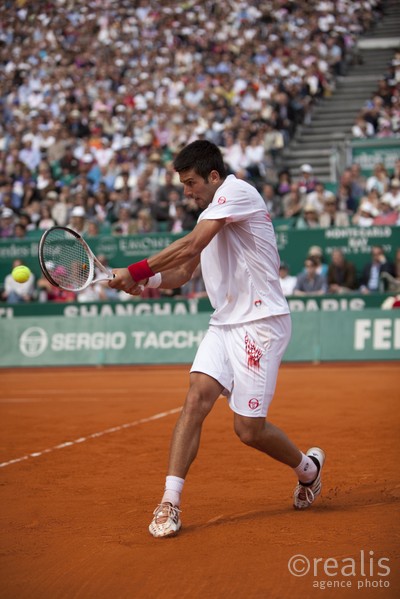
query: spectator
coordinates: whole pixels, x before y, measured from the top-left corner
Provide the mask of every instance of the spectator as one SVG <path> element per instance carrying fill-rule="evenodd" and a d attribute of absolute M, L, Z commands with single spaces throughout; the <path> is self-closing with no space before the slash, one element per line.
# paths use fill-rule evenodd
<path fill-rule="evenodd" d="M 281 157 L 285 144 L 285 140 L 284 136 L 281 131 L 276 129 L 273 124 L 269 119 L 264 122 L 263 132 L 264 138 L 263 136 L 264 151 L 266 156 L 269 156 L 273 166 L 277 166 L 281 161 Z"/>
<path fill-rule="evenodd" d="M 86 237 L 97 237 L 99 234 L 99 224 L 94 220 L 88 220 L 87 226 L 87 230 L 85 236 Z"/>
<path fill-rule="evenodd" d="M 375 130 L 372 124 L 365 119 L 363 114 L 361 113 L 357 118 L 355 123 L 352 128 L 352 136 L 359 139 L 362 138 L 369 138 L 375 136 Z"/>
<path fill-rule="evenodd" d="M 368 227 L 372 226 L 374 222 L 374 218 L 378 216 L 379 212 L 377 208 L 369 201 L 361 201 L 360 205 L 358 210 L 352 219 L 352 223 L 361 227 Z"/>
<path fill-rule="evenodd" d="M 380 276 L 383 287 L 385 291 L 390 292 L 400 292 L 400 248 L 396 248 L 395 257 L 393 267 L 393 274 L 386 272 L 382 272 Z M 389 306 L 399 308 L 400 306 L 400 294 L 396 299 L 396 306 Z"/>
<path fill-rule="evenodd" d="M 346 260 L 342 251 L 336 248 L 332 252 L 331 261 L 328 268 L 327 278 L 328 286 L 328 292 L 334 294 L 349 293 L 356 289 L 356 270 L 354 264 Z"/>
<path fill-rule="evenodd" d="M 398 217 L 397 210 L 392 209 L 392 204 L 391 199 L 387 194 L 383 194 L 380 200 L 377 216 L 374 218 L 373 223 L 375 225 L 387 225 L 392 226 L 396 225 Z"/>
<path fill-rule="evenodd" d="M 52 285 L 48 280 L 48 279 L 43 276 L 38 279 L 37 284 L 39 295 L 39 302 L 44 303 L 48 301 L 52 302 L 61 303 L 71 302 L 76 300 L 76 294 L 71 291 L 67 291 L 60 288 Z M 46 265 L 51 275 L 52 270 L 57 274 L 56 268 L 64 268 L 60 266 L 56 267 L 53 263 L 49 262 Z"/>
<path fill-rule="evenodd" d="M 360 198 L 359 191 L 356 194 L 353 184 L 351 172 L 349 170 L 345 170 L 341 175 L 336 195 L 338 210 L 350 214 L 354 214 L 358 207 Z"/>
<path fill-rule="evenodd" d="M 366 187 L 366 178 L 362 174 L 360 164 L 356 163 L 352 163 L 348 169 L 344 169 L 349 173 L 350 186 L 351 190 L 351 196 L 358 201 L 365 193 Z"/>
<path fill-rule="evenodd" d="M 317 264 L 317 268 L 316 270 L 317 274 L 322 275 L 326 277 L 328 270 L 328 265 L 324 262 L 323 255 L 323 249 L 319 246 L 315 245 L 310 247 L 307 253 L 307 257 L 311 257 L 315 260 Z"/>
<path fill-rule="evenodd" d="M 283 197 L 290 192 L 292 183 L 291 179 L 290 170 L 283 170 L 278 173 L 278 181 L 276 185 L 276 193 L 281 197 Z"/>
<path fill-rule="evenodd" d="M 285 296 L 289 296 L 293 295 L 294 290 L 296 286 L 297 281 L 297 277 L 293 276 L 289 274 L 289 268 L 287 264 L 281 261 L 279 271 L 279 281 L 283 292 Z"/>
<path fill-rule="evenodd" d="M 55 202 L 52 208 L 51 213 L 52 217 L 55 221 L 57 225 L 61 226 L 65 226 L 67 224 L 70 207 L 69 203 L 70 201 L 69 189 L 67 187 L 60 190 L 60 194 L 55 198 L 54 197 Z"/>
<path fill-rule="evenodd" d="M 313 173 L 313 169 L 311 165 L 307 164 L 303 164 L 300 169 L 299 187 L 301 192 L 308 194 L 314 191 L 316 187 L 317 181 Z"/>
<path fill-rule="evenodd" d="M 324 209 L 326 199 L 336 199 L 333 193 L 325 189 L 325 187 L 323 183 L 319 181 L 315 181 L 315 190 L 307 194 L 307 204 L 313 206 L 318 214 L 321 214 Z"/>
<path fill-rule="evenodd" d="M 311 229 L 320 227 L 319 219 L 319 215 L 315 207 L 311 204 L 307 203 L 304 208 L 296 223 L 295 228 L 298 229 Z"/>
<path fill-rule="evenodd" d="M 28 280 L 23 283 L 19 283 L 14 280 L 10 272 L 6 277 L 4 283 L 4 289 L 1 300 L 11 304 L 31 302 L 35 296 L 35 278 L 32 272 L 31 272 Z M 22 266 L 23 262 L 17 258 L 12 264 L 12 269 L 18 266 Z"/>
<path fill-rule="evenodd" d="M 392 276 L 395 276 L 394 265 L 388 261 L 383 249 L 381 246 L 373 246 L 371 250 L 371 261 L 364 266 L 362 273 L 360 291 L 365 294 L 379 292 L 384 287 L 384 283 L 381 279 L 382 273 L 387 273 Z"/>
<path fill-rule="evenodd" d="M 273 219 L 281 217 L 283 214 L 283 208 L 281 198 L 276 192 L 274 186 L 269 183 L 265 183 L 262 188 L 261 193 L 270 214 Z"/>
<path fill-rule="evenodd" d="M 28 232 L 36 230 L 35 226 L 31 221 L 29 214 L 25 212 L 21 212 L 20 211 L 19 216 L 17 223 L 25 228 L 26 232 Z"/>
<path fill-rule="evenodd" d="M 291 218 L 298 217 L 301 213 L 305 200 L 304 201 L 305 195 L 301 193 L 299 183 L 295 182 L 290 185 L 290 191 L 284 195 L 282 199 L 283 211 L 283 216 L 286 218 Z"/>
<path fill-rule="evenodd" d="M 393 178 L 399 180 L 400 180 L 400 158 L 399 158 L 395 160 L 395 161 L 393 169 Z"/>
<path fill-rule="evenodd" d="M 168 202 L 170 192 L 173 191 L 178 195 L 181 201 L 183 196 L 182 186 L 174 182 L 174 172 L 170 170 L 166 170 L 162 181 L 159 185 L 156 191 L 156 204 L 159 204 L 161 202 Z"/>
<path fill-rule="evenodd" d="M 49 205 L 42 203 L 40 208 L 41 216 L 41 217 L 38 223 L 38 229 L 43 230 L 45 230 L 56 225 L 55 221 L 52 217 L 51 210 L 49 206 Z"/>
<path fill-rule="evenodd" d="M 15 227 L 15 218 L 14 211 L 9 208 L 3 208 L 0 214 L 0 238 L 10 238 L 14 237 Z"/>
<path fill-rule="evenodd" d="M 247 168 L 247 173 L 250 180 L 254 182 L 255 185 L 262 180 L 265 174 L 265 162 L 264 158 L 265 152 L 263 142 L 260 133 L 251 135 L 245 151 L 248 163 Z"/>
<path fill-rule="evenodd" d="M 338 210 L 337 205 L 337 201 L 334 195 L 325 197 L 324 202 L 323 210 L 319 217 L 319 223 L 320 227 L 324 228 L 335 227 L 344 227 L 349 226 L 350 223 L 349 216 L 346 212 Z"/>
<path fill-rule="evenodd" d="M 383 163 L 379 163 L 374 166 L 373 173 L 367 180 L 366 183 L 366 191 L 368 192 L 374 189 L 381 195 L 387 191 L 389 184 L 389 177 L 386 169 Z"/>
<path fill-rule="evenodd" d="M 128 203 L 124 203 L 120 205 L 118 213 L 118 218 L 113 224 L 110 232 L 125 236 L 134 234 L 138 232 L 138 223 L 132 217 L 130 207 Z"/>
<path fill-rule="evenodd" d="M 400 283 L 400 248 L 399 246 L 396 250 L 395 254 L 394 267 L 394 276 L 396 280 Z"/>
<path fill-rule="evenodd" d="M 15 225 L 14 232 L 14 237 L 17 239 L 25 239 L 27 236 L 27 231 L 26 226 L 22 223 L 18 221 Z"/>
<path fill-rule="evenodd" d="M 296 285 L 292 294 L 301 296 L 308 295 L 320 295 L 326 293 L 327 287 L 326 279 L 324 276 L 317 273 L 318 263 L 314 257 L 306 258 L 304 265 L 305 267 L 305 272 L 300 273 L 297 277 Z"/>
<path fill-rule="evenodd" d="M 400 179 L 396 178 L 391 178 L 388 191 L 382 196 L 382 200 L 387 201 L 393 209 L 397 209 L 400 205 Z"/>
<path fill-rule="evenodd" d="M 156 232 L 156 223 L 153 217 L 149 208 L 141 208 L 138 213 L 136 221 L 137 231 L 138 234 L 147 234 Z"/>
<path fill-rule="evenodd" d="M 75 206 L 72 210 L 70 216 L 70 222 L 68 223 L 68 227 L 74 230 L 81 235 L 84 235 L 87 231 L 87 226 L 85 210 L 82 206 Z"/>

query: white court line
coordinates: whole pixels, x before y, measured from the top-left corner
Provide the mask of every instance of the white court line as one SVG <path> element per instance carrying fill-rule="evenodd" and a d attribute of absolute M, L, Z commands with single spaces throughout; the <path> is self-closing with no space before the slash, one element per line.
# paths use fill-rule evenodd
<path fill-rule="evenodd" d="M 160 419 L 173 414 L 180 412 L 183 408 L 181 407 L 162 412 L 155 415 L 132 422 L 110 428 L 99 432 L 93 433 L 85 437 L 81 437 L 72 441 L 68 441 L 44 450 L 38 452 L 34 452 L 21 457 L 10 460 L 6 462 L 0 463 L 0 468 L 1 468 L 33 458 L 39 457 L 45 454 L 61 449 L 82 443 L 88 440 L 96 438 L 136 426 L 145 423 Z"/>

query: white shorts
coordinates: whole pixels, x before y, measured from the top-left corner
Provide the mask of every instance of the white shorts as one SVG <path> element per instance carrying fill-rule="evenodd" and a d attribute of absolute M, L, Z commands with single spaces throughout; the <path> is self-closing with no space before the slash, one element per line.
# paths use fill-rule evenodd
<path fill-rule="evenodd" d="M 218 326 L 211 325 L 200 345 L 191 368 L 191 372 L 199 372 L 207 374 L 218 381 L 224 388 L 223 394 L 228 396 L 230 408 L 236 413 L 244 416 L 255 417 L 265 417 L 274 394 L 275 390 L 279 366 L 290 339 L 291 333 L 291 316 L 287 314 L 267 318 L 243 324 Z"/>

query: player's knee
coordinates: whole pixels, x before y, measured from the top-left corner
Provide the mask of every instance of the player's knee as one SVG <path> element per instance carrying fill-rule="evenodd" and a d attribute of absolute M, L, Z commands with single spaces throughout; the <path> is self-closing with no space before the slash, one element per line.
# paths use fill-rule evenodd
<path fill-rule="evenodd" d="M 191 387 L 187 395 L 183 410 L 184 414 L 188 417 L 193 420 L 203 421 L 211 409 L 212 405 L 207 397 L 201 391 L 201 390 L 195 387 Z"/>
<path fill-rule="evenodd" d="M 234 428 L 237 436 L 239 437 L 240 441 L 246 445 L 253 447 L 257 446 L 258 438 L 259 434 L 258 427 L 257 428 L 250 424 L 236 419 Z"/>

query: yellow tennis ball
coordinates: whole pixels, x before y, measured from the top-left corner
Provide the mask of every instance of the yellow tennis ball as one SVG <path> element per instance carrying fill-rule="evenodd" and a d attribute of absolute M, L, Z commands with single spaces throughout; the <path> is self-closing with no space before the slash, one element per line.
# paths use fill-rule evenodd
<path fill-rule="evenodd" d="M 30 277 L 31 273 L 30 269 L 25 266 L 21 265 L 14 268 L 11 273 L 14 280 L 19 283 L 23 283 L 27 281 Z"/>

